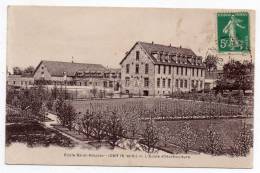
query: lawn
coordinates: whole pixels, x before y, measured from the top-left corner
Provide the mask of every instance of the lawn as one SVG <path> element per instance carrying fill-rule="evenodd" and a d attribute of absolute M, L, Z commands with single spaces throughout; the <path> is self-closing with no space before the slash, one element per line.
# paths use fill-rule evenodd
<path fill-rule="evenodd" d="M 36 121 L 29 121 L 27 122 L 17 123 L 6 125 L 6 145 L 8 146 L 15 142 L 24 143 L 29 147 L 31 147 L 42 146 L 47 147 L 51 145 L 64 147 L 68 147 L 70 148 L 75 146 L 74 142 L 60 133 L 54 130 L 45 127 L 41 124 Z"/>

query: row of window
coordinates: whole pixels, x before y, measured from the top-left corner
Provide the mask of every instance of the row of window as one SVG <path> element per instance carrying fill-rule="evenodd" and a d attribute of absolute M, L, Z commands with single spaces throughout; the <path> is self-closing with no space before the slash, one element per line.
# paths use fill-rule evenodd
<path fill-rule="evenodd" d="M 149 78 L 145 77 L 144 79 L 143 77 L 144 83 L 144 87 L 149 87 Z M 130 86 L 130 77 L 126 77 L 125 80 L 125 86 L 128 87 Z M 135 87 L 141 87 L 140 84 L 139 80 L 137 78 L 135 81 Z"/>
<path fill-rule="evenodd" d="M 139 74 L 140 69 L 140 65 L 138 64 L 136 64 L 135 67 L 135 74 Z M 130 64 L 126 64 L 126 74 L 129 74 L 130 72 Z M 148 74 L 149 70 L 149 64 L 145 64 L 145 74 Z"/>
<path fill-rule="evenodd" d="M 167 87 L 170 88 L 171 88 L 171 79 L 167 79 L 163 78 L 162 80 L 159 78 L 157 78 L 157 88 L 160 88 L 162 84 L 162 88 L 166 88 L 166 80 L 167 82 Z M 176 79 L 175 82 L 175 87 L 178 88 L 188 88 L 188 81 L 185 79 Z M 191 86 L 194 88 L 198 88 L 198 87 L 202 88 L 203 86 L 203 81 L 193 80 L 191 80 Z"/>
<path fill-rule="evenodd" d="M 181 74 L 179 75 L 183 75 L 187 76 L 188 74 L 188 69 L 190 68 L 186 67 L 176 67 L 176 73 L 177 75 Z M 191 70 L 192 76 L 195 76 L 195 74 L 198 78 L 199 76 L 203 77 L 203 69 L 200 69 L 192 67 Z M 161 74 L 161 67 L 162 69 L 163 74 L 166 74 L 167 73 L 166 71 L 167 65 L 158 65 L 158 74 Z M 169 76 L 172 72 L 171 73 L 172 69 L 171 66 L 168 66 L 168 72 Z"/>
<path fill-rule="evenodd" d="M 203 69 L 193 68 L 195 67 L 191 68 L 191 75 L 193 76 L 195 76 L 199 77 L 199 76 L 203 77 Z M 188 67 L 177 67 L 176 72 L 177 75 L 183 75 L 187 76 L 188 74 Z M 163 74 L 166 74 L 166 71 L 167 65 L 158 65 L 158 74 L 161 74 L 161 67 L 162 69 Z M 135 74 L 139 74 L 140 69 L 140 65 L 138 64 L 136 64 L 135 67 Z M 130 64 L 126 64 L 126 74 L 129 74 L 130 72 Z M 149 70 L 149 64 L 145 64 L 145 74 L 148 74 Z M 168 74 L 171 75 L 172 71 L 172 70 L 171 66 L 168 66 Z"/>
<path fill-rule="evenodd" d="M 33 82 L 31 81 L 21 81 L 20 84 L 23 85 L 33 85 Z M 10 84 L 16 85 L 17 84 L 18 86 L 19 82 L 18 81 L 15 81 L 11 82 L 7 82 Z"/>

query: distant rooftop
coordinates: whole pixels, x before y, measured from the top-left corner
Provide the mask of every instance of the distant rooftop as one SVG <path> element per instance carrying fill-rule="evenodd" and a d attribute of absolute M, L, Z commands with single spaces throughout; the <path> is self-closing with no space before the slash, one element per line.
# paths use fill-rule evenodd
<path fill-rule="evenodd" d="M 45 64 L 44 65 L 52 76 L 64 76 L 64 72 L 69 76 L 74 76 L 76 72 L 81 71 L 85 72 L 86 71 L 95 71 L 102 72 L 107 70 L 105 67 L 100 64 L 94 64 L 80 63 L 68 62 L 52 61 L 48 61 L 44 60 L 40 62 L 35 71 L 38 69 L 41 64 Z"/>

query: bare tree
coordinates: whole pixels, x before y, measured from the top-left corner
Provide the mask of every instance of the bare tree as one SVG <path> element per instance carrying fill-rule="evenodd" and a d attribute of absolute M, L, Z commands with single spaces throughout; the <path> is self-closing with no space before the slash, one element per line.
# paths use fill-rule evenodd
<path fill-rule="evenodd" d="M 124 136 L 125 136 L 126 132 L 123 127 L 122 124 L 122 120 L 118 117 L 120 116 L 117 116 L 115 112 L 112 112 L 112 114 L 109 118 L 107 124 L 107 130 L 108 134 L 107 132 L 110 141 L 113 147 L 115 146 L 117 141 Z"/>
<path fill-rule="evenodd" d="M 160 127 L 159 132 L 159 136 L 160 142 L 161 140 L 165 148 L 166 146 L 167 148 L 167 145 L 172 138 L 170 131 L 170 130 L 167 126 L 163 125 L 165 126 Z"/>
<path fill-rule="evenodd" d="M 105 134 L 106 121 L 105 118 L 101 112 L 97 112 L 93 117 L 93 126 L 92 124 L 93 130 L 93 134 L 94 136 L 99 142 L 104 138 Z"/>
<path fill-rule="evenodd" d="M 222 154 L 223 150 L 223 142 L 222 140 L 223 138 L 216 128 L 217 127 L 213 124 L 210 124 L 206 132 L 206 136 L 204 136 L 204 139 L 202 145 L 203 145 L 202 148 L 204 152 L 209 153 L 212 155 L 217 155 Z"/>
<path fill-rule="evenodd" d="M 183 124 L 179 124 L 182 126 L 180 126 L 180 130 L 178 134 L 178 142 L 177 142 L 183 150 L 185 153 L 189 153 L 188 152 L 191 148 L 196 142 L 197 138 L 197 135 L 193 130 L 191 126 L 190 122 L 184 122 Z"/>
<path fill-rule="evenodd" d="M 144 146 L 143 149 L 147 152 L 149 153 L 154 152 L 154 148 L 155 149 L 157 144 L 159 141 L 159 136 L 157 128 L 154 123 L 154 121 L 150 120 L 150 121 L 146 123 L 145 128 L 142 134 L 142 138 L 141 143 L 145 145 Z"/>
<path fill-rule="evenodd" d="M 236 136 L 235 145 L 235 151 L 236 155 L 242 156 L 246 156 L 249 152 L 251 147 L 253 147 L 253 134 L 249 125 L 244 122 L 242 124 L 242 128 L 241 128 L 237 137 Z"/>
<path fill-rule="evenodd" d="M 89 110 L 87 110 L 83 117 L 81 124 L 82 123 L 83 132 L 87 137 L 91 136 L 91 134 L 93 129 L 92 125 L 93 127 L 93 116 L 94 115 L 90 114 Z"/>

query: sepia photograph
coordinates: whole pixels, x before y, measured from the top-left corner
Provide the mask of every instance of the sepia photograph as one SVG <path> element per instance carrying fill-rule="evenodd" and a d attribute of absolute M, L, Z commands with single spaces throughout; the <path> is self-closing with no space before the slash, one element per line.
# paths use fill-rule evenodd
<path fill-rule="evenodd" d="M 255 11 L 240 9 L 185 9 L 163 8 L 89 7 L 29 6 L 9 6 L 7 12 L 7 48 L 6 73 L 5 159 L 7 164 L 73 165 L 141 166 L 162 167 L 206 167 L 229 168 L 253 168 L 254 120 L 255 25 Z"/>

